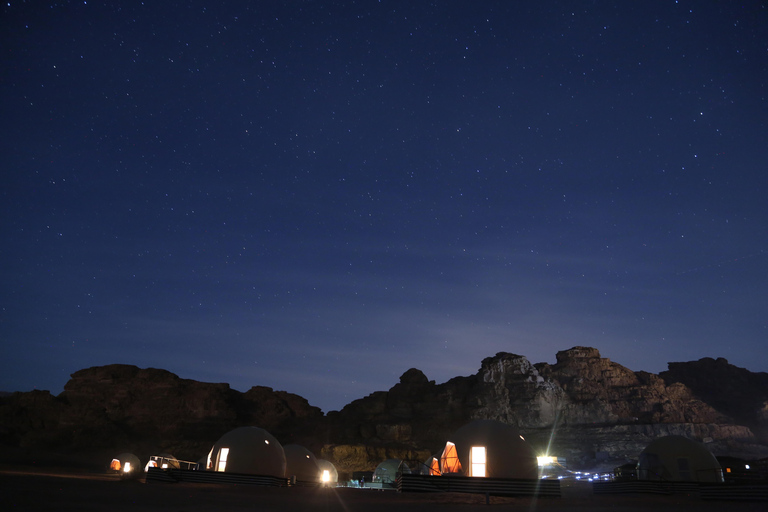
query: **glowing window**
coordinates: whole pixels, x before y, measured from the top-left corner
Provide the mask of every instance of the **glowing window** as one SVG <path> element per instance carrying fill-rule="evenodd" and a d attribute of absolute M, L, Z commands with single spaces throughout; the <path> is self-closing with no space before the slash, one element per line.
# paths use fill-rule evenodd
<path fill-rule="evenodd" d="M 324 482 L 326 483 L 330 481 L 330 474 L 329 470 L 323 470 L 322 477 L 322 482 Z"/>
<path fill-rule="evenodd" d="M 486 477 L 486 448 L 482 446 L 473 446 L 470 451 L 470 476 L 475 477 Z"/>
<path fill-rule="evenodd" d="M 219 455 L 218 466 L 217 471 L 221 472 L 225 471 L 227 459 L 229 451 L 229 448 L 221 448 Z"/>
<path fill-rule="evenodd" d="M 131 466 L 130 462 L 125 462 L 123 466 L 123 471 L 126 472 L 126 473 L 131 471 Z"/>
<path fill-rule="evenodd" d="M 113 459 L 110 465 L 111 470 L 115 470 L 119 471 L 121 468 L 121 464 L 119 460 L 117 459 Z"/>

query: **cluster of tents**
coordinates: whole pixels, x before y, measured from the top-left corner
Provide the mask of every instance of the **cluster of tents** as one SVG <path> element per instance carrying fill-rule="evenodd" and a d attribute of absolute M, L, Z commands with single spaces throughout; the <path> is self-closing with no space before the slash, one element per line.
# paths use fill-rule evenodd
<path fill-rule="evenodd" d="M 418 473 L 434 476 L 459 476 L 523 480 L 536 480 L 540 479 L 538 458 L 533 448 L 514 427 L 495 420 L 475 420 L 458 429 L 446 443 L 442 452 L 421 464 Z M 266 430 L 256 427 L 241 427 L 228 432 L 215 443 L 205 458 L 195 464 L 197 470 L 265 476 L 301 482 L 324 484 L 335 484 L 338 480 L 338 472 L 330 461 L 318 459 L 307 448 L 294 444 L 283 446 Z M 638 480 L 651 480 L 693 482 L 722 482 L 722 471 L 716 458 L 700 443 L 681 436 L 669 436 L 654 440 L 640 455 L 635 474 Z M 373 482 L 394 483 L 397 473 L 413 473 L 412 469 L 397 459 L 389 459 L 379 465 L 373 475 Z M 131 454 L 122 454 L 112 461 L 112 469 L 128 475 L 141 467 L 138 458 Z M 154 456 L 148 467 L 158 460 L 174 464 L 172 455 L 158 459 Z"/>
<path fill-rule="evenodd" d="M 228 432 L 215 443 L 206 457 L 195 463 L 176 460 L 171 454 L 153 456 L 144 468 L 145 472 L 151 467 L 158 467 L 162 469 L 194 469 L 215 472 L 265 476 L 307 483 L 334 484 L 338 481 L 338 473 L 332 462 L 317 458 L 306 448 L 297 444 L 281 445 L 277 439 L 264 429 L 257 427 L 241 427 Z M 114 458 L 110 465 L 110 469 L 119 473 L 126 478 L 139 476 L 141 465 L 138 457 L 130 453 L 123 453 Z"/>

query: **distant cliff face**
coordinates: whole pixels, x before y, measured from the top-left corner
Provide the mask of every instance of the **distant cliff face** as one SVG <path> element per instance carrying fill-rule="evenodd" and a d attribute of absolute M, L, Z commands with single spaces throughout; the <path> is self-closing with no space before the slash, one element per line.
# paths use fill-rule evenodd
<path fill-rule="evenodd" d="M 47 392 L 17 393 L 0 398 L 0 440 L 7 445 L 77 450 L 126 449 L 147 454 L 164 451 L 189 460 L 198 460 L 222 434 L 238 426 L 253 425 L 267 429 L 282 442 L 302 444 L 336 463 L 339 471 L 371 470 L 384 458 L 411 458 L 420 460 L 439 452 L 454 431 L 472 419 L 495 419 L 517 426 L 541 452 L 549 446 L 576 467 L 635 458 L 654 437 L 677 433 L 708 443 L 714 453 L 756 458 L 768 456 L 765 438 L 755 437 L 750 428 L 764 429 L 768 415 L 768 374 L 757 374 L 729 365 L 727 361 L 707 359 L 690 363 L 670 363 L 670 370 L 659 375 L 632 371 L 601 356 L 595 348 L 577 347 L 557 353 L 556 364 L 532 364 L 523 356 L 503 352 L 483 360 L 476 375 L 455 378 L 438 386 L 417 369 L 407 370 L 390 390 L 373 393 L 325 416 L 300 396 L 259 386 L 241 394 L 228 386 L 182 379 L 168 371 L 115 364 L 82 370 L 73 374 L 63 393 L 55 398 Z"/>
<path fill-rule="evenodd" d="M 668 364 L 668 370 L 659 375 L 667 382 L 676 382 L 686 386 L 702 399 L 738 422 L 753 428 L 764 442 L 768 442 L 768 373 L 762 372 L 756 373 L 732 365 L 724 358 L 705 358 L 692 362 L 673 362 Z"/>

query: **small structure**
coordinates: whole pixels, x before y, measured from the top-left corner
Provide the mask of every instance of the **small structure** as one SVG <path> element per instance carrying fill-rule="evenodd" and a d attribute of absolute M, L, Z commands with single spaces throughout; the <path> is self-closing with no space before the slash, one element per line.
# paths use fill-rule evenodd
<path fill-rule="evenodd" d="M 637 467 L 637 474 L 638 480 L 653 481 L 722 483 L 723 479 L 722 469 L 718 461 L 703 444 L 683 436 L 673 435 L 655 439 L 640 454 Z"/>
<path fill-rule="evenodd" d="M 387 459 L 379 464 L 374 471 L 372 479 L 372 484 L 379 484 L 383 487 L 394 487 L 395 485 L 398 472 L 407 474 L 411 473 L 410 468 L 399 459 Z"/>
<path fill-rule="evenodd" d="M 316 484 L 321 483 L 322 474 L 314 454 L 304 447 L 296 444 L 290 444 L 283 447 L 286 461 L 286 471 L 285 476 L 291 481 L 295 483 L 305 483 Z"/>
<path fill-rule="evenodd" d="M 457 430 L 451 437 L 441 455 L 441 471 L 443 475 L 450 474 L 479 477 L 538 480 L 538 461 L 534 450 L 524 439 L 516 428 L 495 420 L 475 420 Z"/>
<path fill-rule="evenodd" d="M 286 457 L 282 446 L 271 434 L 262 428 L 254 427 L 240 427 L 227 433 L 216 442 L 209 453 L 206 462 L 206 469 L 210 471 L 269 476 L 279 478 L 284 478 L 286 473 Z"/>
<path fill-rule="evenodd" d="M 118 474 L 122 479 L 139 478 L 142 473 L 140 460 L 137 456 L 131 453 L 122 453 L 113 458 L 109 467 L 110 471 Z"/>
<path fill-rule="evenodd" d="M 317 464 L 319 469 L 321 473 L 321 481 L 323 485 L 331 486 L 335 486 L 338 482 L 338 472 L 334 465 L 330 461 L 323 459 L 317 459 Z"/>
<path fill-rule="evenodd" d="M 441 475 L 440 464 L 440 458 L 435 456 L 431 456 L 425 461 L 421 467 L 421 474 L 433 476 L 437 476 Z"/>

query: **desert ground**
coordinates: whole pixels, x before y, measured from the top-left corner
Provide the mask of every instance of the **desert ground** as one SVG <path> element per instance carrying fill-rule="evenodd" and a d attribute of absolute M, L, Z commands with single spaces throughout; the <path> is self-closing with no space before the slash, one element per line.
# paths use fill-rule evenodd
<path fill-rule="evenodd" d="M 209 511 L 290 512 L 318 511 L 327 512 L 354 512 L 446 510 L 460 512 L 480 510 L 561 511 L 651 511 L 658 512 L 687 510 L 704 511 L 764 511 L 766 504 L 725 501 L 703 501 L 694 496 L 664 496 L 636 495 L 614 496 L 592 495 L 589 484 L 565 486 L 561 498 L 516 498 L 450 493 L 427 494 L 347 488 L 317 488 L 295 487 L 277 488 L 250 486 L 147 482 L 141 480 L 121 480 L 112 475 L 61 468 L 15 468 L 4 465 L 0 468 L 0 496 L 3 511 L 27 511 L 88 512 L 92 511 L 195 512 Z"/>

